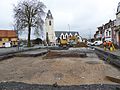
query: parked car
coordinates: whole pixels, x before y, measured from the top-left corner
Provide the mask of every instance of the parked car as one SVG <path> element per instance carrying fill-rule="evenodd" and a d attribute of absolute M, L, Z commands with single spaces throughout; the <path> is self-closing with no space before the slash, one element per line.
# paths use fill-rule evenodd
<path fill-rule="evenodd" d="M 94 42 L 89 42 L 88 40 L 87 45 L 90 46 L 94 46 Z"/>
<path fill-rule="evenodd" d="M 103 42 L 101 41 L 94 41 L 94 45 L 97 46 L 102 45 Z"/>
<path fill-rule="evenodd" d="M 3 43 L 3 46 L 1 47 L 11 47 L 11 42 L 7 42 Z"/>

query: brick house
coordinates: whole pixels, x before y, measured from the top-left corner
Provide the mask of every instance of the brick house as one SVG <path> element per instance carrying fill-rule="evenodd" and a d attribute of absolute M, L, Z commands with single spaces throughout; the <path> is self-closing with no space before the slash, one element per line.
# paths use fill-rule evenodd
<path fill-rule="evenodd" d="M 115 34 L 114 30 L 115 20 L 112 21 L 111 19 L 109 22 L 99 27 L 98 28 L 98 29 L 94 35 L 95 40 L 109 41 L 115 42 Z"/>
<path fill-rule="evenodd" d="M 99 26 L 101 27 L 98 27 L 98 29 L 94 35 L 94 39 L 96 40 L 100 40 L 100 42 L 103 38 L 103 32 L 104 34 L 103 26 Z"/>
<path fill-rule="evenodd" d="M 17 46 L 18 45 L 18 41 L 16 31 L 12 30 L 0 30 L 0 47 L 4 47 L 5 45 L 5 43 L 10 43 L 11 46 Z"/>

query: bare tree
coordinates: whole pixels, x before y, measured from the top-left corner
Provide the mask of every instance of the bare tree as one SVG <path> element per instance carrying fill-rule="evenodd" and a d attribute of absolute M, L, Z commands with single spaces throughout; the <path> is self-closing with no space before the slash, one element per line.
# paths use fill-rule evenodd
<path fill-rule="evenodd" d="M 50 45 L 50 41 L 48 35 L 48 31 L 46 34 L 46 40 L 48 47 Z"/>
<path fill-rule="evenodd" d="M 46 6 L 41 2 L 38 0 L 24 0 L 26 1 L 19 2 L 17 6 L 14 6 L 14 14 L 16 29 L 21 32 L 25 30 L 28 30 L 28 47 L 32 46 L 31 45 L 30 38 L 31 34 L 31 30 L 34 30 L 34 33 L 39 34 L 39 30 L 43 30 L 43 23 L 44 25 L 43 17 L 45 14 L 44 9 L 45 11 Z"/>

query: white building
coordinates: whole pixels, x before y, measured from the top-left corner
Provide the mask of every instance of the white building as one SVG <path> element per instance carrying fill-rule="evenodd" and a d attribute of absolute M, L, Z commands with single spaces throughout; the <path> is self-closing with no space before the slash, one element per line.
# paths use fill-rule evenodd
<path fill-rule="evenodd" d="M 78 32 L 73 31 L 67 32 L 69 31 L 55 31 L 56 41 L 58 44 L 57 40 L 61 39 L 59 40 L 65 39 L 69 42 L 72 40 L 70 40 L 72 36 L 76 36 L 77 37 L 77 41 L 80 42 L 82 42 L 82 38 L 79 34 Z"/>
<path fill-rule="evenodd" d="M 114 42 L 114 34 L 115 36 L 113 28 L 114 26 L 115 20 L 112 21 L 111 19 L 109 22 L 105 24 L 103 30 L 104 28 L 104 40 L 106 41 L 110 41 Z"/>
<path fill-rule="evenodd" d="M 99 27 L 98 26 L 98 31 L 96 31 L 96 34 L 94 36 L 96 40 L 106 41 L 110 41 L 114 42 L 115 40 L 114 41 L 115 34 L 113 29 L 115 20 L 112 21 L 111 19 L 109 22 Z"/>
<path fill-rule="evenodd" d="M 56 42 L 55 38 L 54 25 L 54 20 L 50 10 L 49 9 L 45 20 L 45 25 L 46 35 L 48 35 L 48 40 L 49 38 L 50 45 L 54 45 Z"/>

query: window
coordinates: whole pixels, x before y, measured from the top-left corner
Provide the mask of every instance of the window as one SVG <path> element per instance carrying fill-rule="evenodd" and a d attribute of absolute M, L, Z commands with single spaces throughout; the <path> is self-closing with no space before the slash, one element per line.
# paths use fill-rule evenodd
<path fill-rule="evenodd" d="M 109 30 L 106 31 L 106 36 L 109 36 Z"/>
<path fill-rule="evenodd" d="M 111 35 L 111 31 L 109 31 L 109 37 Z"/>
<path fill-rule="evenodd" d="M 2 38 L 0 38 L 0 41 L 2 41 Z"/>
<path fill-rule="evenodd" d="M 62 34 L 62 40 L 64 36 Z"/>
<path fill-rule="evenodd" d="M 73 35 L 69 35 L 70 39 L 72 36 Z"/>
<path fill-rule="evenodd" d="M 108 36 L 108 33 L 106 31 L 106 36 Z"/>
<path fill-rule="evenodd" d="M 51 26 L 51 21 L 49 21 L 49 25 Z"/>
<path fill-rule="evenodd" d="M 9 41 L 11 41 L 11 38 L 9 38 Z"/>
<path fill-rule="evenodd" d="M 67 36 L 66 34 L 66 38 L 67 40 Z"/>

